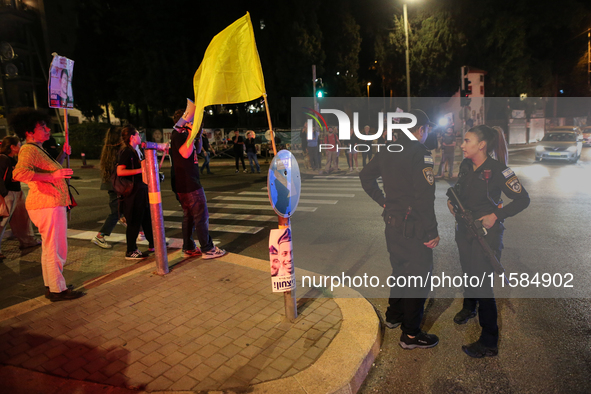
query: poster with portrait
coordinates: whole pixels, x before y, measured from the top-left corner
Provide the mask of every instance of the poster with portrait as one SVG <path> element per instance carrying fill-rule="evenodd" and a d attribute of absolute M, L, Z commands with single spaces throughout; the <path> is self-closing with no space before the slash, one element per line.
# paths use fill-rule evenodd
<path fill-rule="evenodd" d="M 74 98 L 72 90 L 72 79 L 73 75 L 74 61 L 65 57 L 54 54 L 49 73 L 48 90 L 48 99 L 50 108 L 65 108 L 70 109 L 74 108 Z"/>
<path fill-rule="evenodd" d="M 291 235 L 291 231 L 288 227 L 287 229 L 274 229 L 270 231 L 269 244 L 270 266 L 273 292 L 283 292 L 295 289 L 295 271 L 293 263 L 293 255 Z"/>

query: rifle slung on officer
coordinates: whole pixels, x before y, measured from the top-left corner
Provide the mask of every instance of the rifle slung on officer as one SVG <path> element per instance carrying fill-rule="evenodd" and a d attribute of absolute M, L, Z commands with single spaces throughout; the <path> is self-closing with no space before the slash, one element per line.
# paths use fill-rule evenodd
<path fill-rule="evenodd" d="M 471 211 L 465 209 L 455 191 L 453 187 L 450 187 L 446 193 L 456 213 L 456 219 L 459 219 L 466 227 L 471 235 L 476 238 L 483 249 L 487 258 L 491 264 L 494 270 L 498 275 L 503 274 L 503 277 L 508 284 L 509 282 L 505 275 L 505 270 L 484 238 L 487 232 L 480 220 L 474 220 Z"/>

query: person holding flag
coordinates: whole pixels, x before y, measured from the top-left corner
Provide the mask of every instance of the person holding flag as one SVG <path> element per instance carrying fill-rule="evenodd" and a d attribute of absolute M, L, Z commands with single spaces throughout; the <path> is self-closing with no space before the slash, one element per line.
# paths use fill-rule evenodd
<path fill-rule="evenodd" d="M 175 127 L 171 135 L 170 153 L 172 160 L 172 171 L 175 175 L 173 182 L 173 186 L 183 210 L 183 220 L 182 224 L 183 244 L 182 248 L 184 257 L 193 257 L 201 255 L 205 259 L 211 259 L 220 257 L 226 254 L 226 251 L 215 246 L 209 232 L 209 217 L 206 198 L 203 188 L 200 182 L 200 174 L 198 164 L 198 155 L 202 148 L 202 140 L 200 135 L 187 146 L 186 142 L 189 136 L 190 120 L 187 115 L 189 111 L 177 110 L 174 115 Z M 192 236 L 195 230 L 201 248 L 197 248 Z"/>

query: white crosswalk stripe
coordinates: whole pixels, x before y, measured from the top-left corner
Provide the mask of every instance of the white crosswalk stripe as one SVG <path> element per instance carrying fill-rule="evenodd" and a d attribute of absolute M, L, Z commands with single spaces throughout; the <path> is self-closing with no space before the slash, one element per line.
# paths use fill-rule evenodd
<path fill-rule="evenodd" d="M 270 204 L 266 205 L 260 205 L 238 204 L 214 203 L 208 203 L 208 207 L 217 208 L 239 209 L 246 210 L 268 210 L 272 211 L 273 209 Z M 317 209 L 317 207 L 302 207 L 298 206 L 297 211 L 300 212 L 315 212 Z"/>
<path fill-rule="evenodd" d="M 231 201 L 229 200 L 237 201 L 260 202 L 269 202 L 268 198 L 247 197 L 231 196 L 219 196 L 212 199 L 214 200 L 218 200 Z M 300 199 L 298 203 L 322 204 L 327 204 L 332 205 L 336 204 L 339 200 L 318 200 Z"/>
<path fill-rule="evenodd" d="M 346 197 L 351 197 L 349 198 L 355 197 L 355 194 L 342 194 L 320 193 L 307 193 L 303 192 L 302 191 L 301 196 L 312 197 L 332 197 L 337 198 L 341 197 L 345 198 Z M 238 195 L 263 195 L 265 196 L 269 193 L 263 192 L 255 192 L 246 191 L 238 193 Z"/>

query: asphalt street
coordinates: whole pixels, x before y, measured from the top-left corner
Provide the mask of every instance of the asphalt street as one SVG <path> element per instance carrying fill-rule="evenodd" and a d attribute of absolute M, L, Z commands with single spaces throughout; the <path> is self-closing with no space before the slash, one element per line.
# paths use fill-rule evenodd
<path fill-rule="evenodd" d="M 434 349 L 405 351 L 398 346 L 399 329 L 385 331 L 382 349 L 360 392 L 456 393 L 570 392 L 577 393 L 591 392 L 591 285 L 589 247 L 591 214 L 588 209 L 591 193 L 588 179 L 591 171 L 591 148 L 584 148 L 581 160 L 575 164 L 553 163 L 535 163 L 533 148 L 511 152 L 510 165 L 530 194 L 531 206 L 516 217 L 507 219 L 502 261 L 508 272 L 527 273 L 573 274 L 572 288 L 526 288 L 500 289 L 499 308 L 501 336 L 499 356 L 493 359 L 472 360 L 461 351 L 460 346 L 478 339 L 479 328 L 476 318 L 464 326 L 456 326 L 451 320 L 461 306 L 461 290 L 446 292 L 437 289 L 428 300 L 424 327 L 440 337 L 441 343 Z M 381 210 L 362 190 L 356 173 L 342 171 L 334 175 L 302 175 L 302 192 L 299 206 L 292 219 L 295 267 L 326 275 L 368 276 L 387 277 L 391 270 L 384 240 Z M 217 245 L 231 252 L 268 260 L 268 231 L 277 227 L 277 219 L 268 202 L 266 187 L 266 166 L 262 158 L 262 174 L 236 173 L 233 165 L 211 167 L 215 174 L 202 176 L 210 213 L 210 232 Z M 69 245 L 76 246 L 76 253 L 100 255 L 101 249 L 90 243 L 108 212 L 106 191 L 100 190 L 100 177 L 97 169 L 75 168 L 73 183 L 80 192 L 69 226 Z M 10 258 L 1 265 L 0 309 L 43 294 L 41 269 L 36 258 L 18 250 L 18 242 L 8 239 L 3 242 L 2 249 Z M 441 242 L 434 252 L 435 273 L 461 274 L 454 238 L 454 222 L 445 205 L 445 191 L 454 182 L 447 180 L 437 180 L 436 206 Z M 121 261 L 106 260 L 92 265 L 77 264 L 64 267 L 66 279 L 79 285 L 98 276 L 133 264 L 124 259 L 125 245 L 123 226 L 118 226 L 108 240 L 121 254 Z M 180 247 L 182 212 L 170 188 L 170 167 L 165 163 L 162 196 L 166 235 L 174 247 Z M 373 303 L 379 312 L 386 312 L 388 288 L 379 286 L 355 288 Z M 340 168 L 346 168 L 345 159 L 341 157 Z"/>

